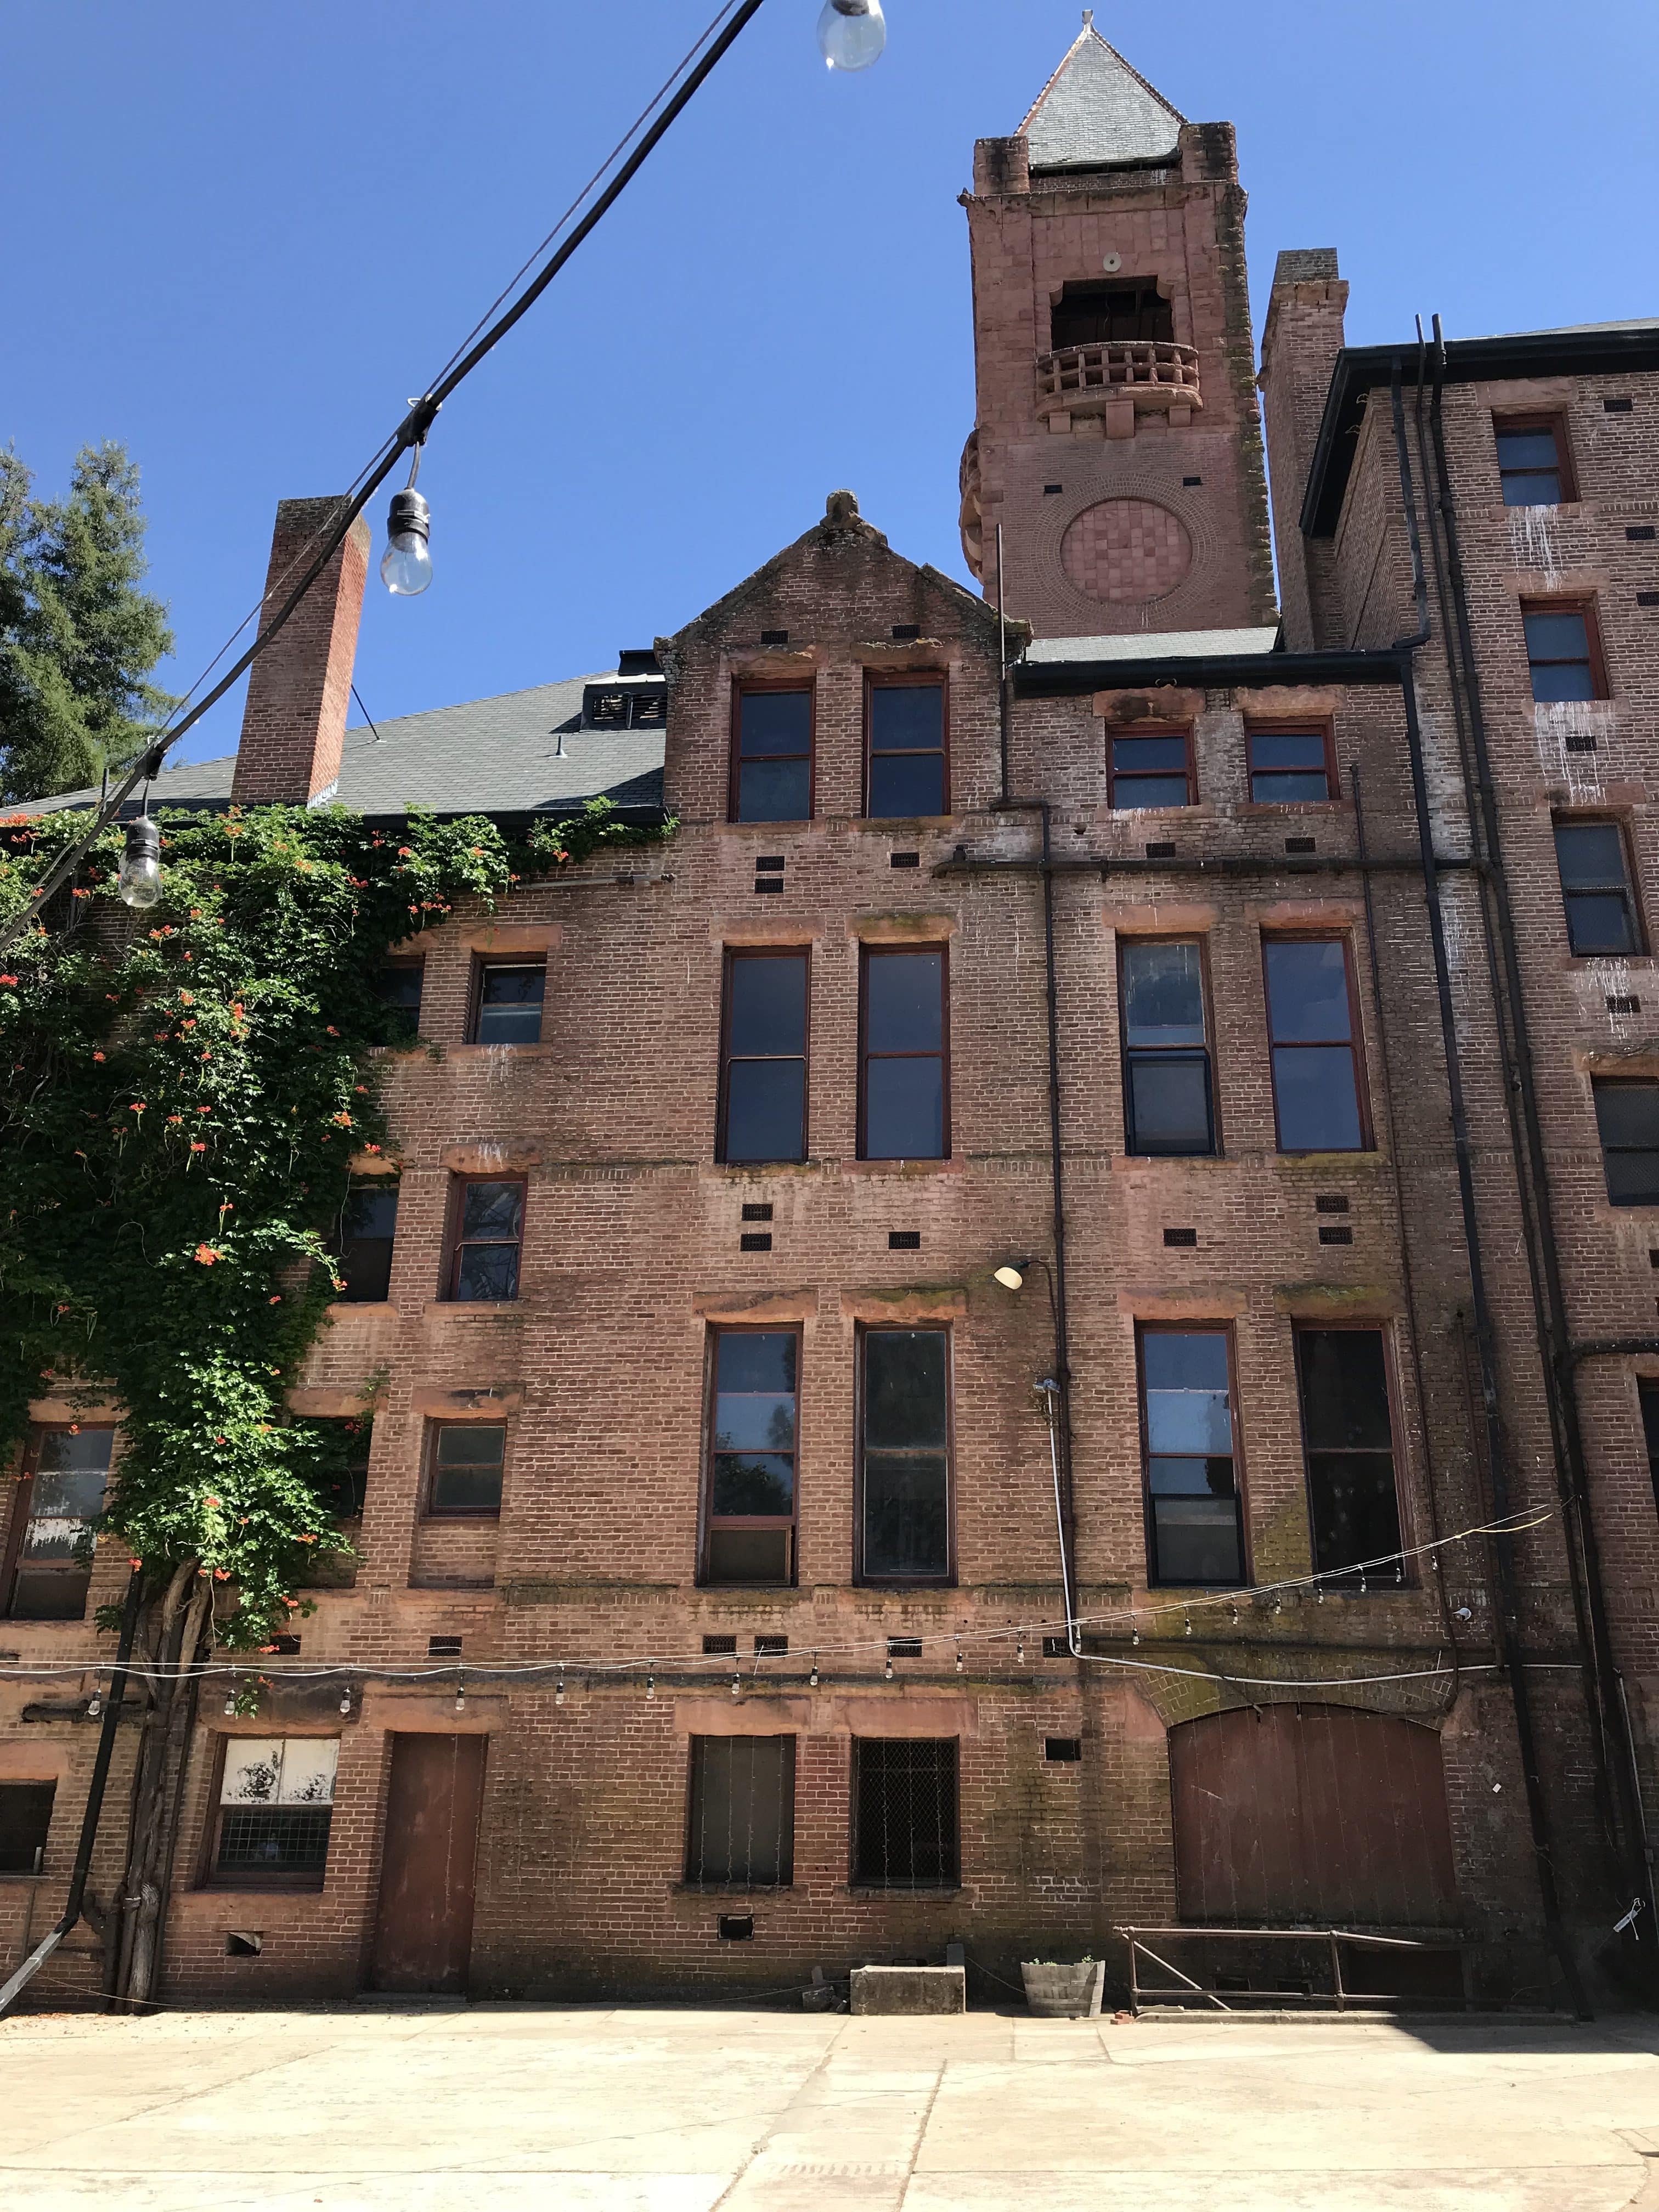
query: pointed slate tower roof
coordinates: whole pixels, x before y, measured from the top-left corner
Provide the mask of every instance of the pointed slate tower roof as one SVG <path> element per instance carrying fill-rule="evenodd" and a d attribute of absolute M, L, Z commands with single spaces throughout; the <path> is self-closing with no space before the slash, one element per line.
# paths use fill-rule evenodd
<path fill-rule="evenodd" d="M 1091 9 L 1084 12 L 1083 29 L 1023 122 L 1018 135 L 1027 137 L 1031 170 L 1091 167 L 1162 160 L 1174 155 L 1183 117 L 1095 30 Z"/>

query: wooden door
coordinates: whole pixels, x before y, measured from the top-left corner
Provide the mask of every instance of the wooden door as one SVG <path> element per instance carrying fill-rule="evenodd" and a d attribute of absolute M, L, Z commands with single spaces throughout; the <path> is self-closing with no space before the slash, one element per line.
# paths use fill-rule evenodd
<path fill-rule="evenodd" d="M 475 1863 L 487 1740 L 483 1735 L 417 1734 L 394 1735 L 371 1977 L 373 1988 L 390 1992 L 462 1994 L 466 1989 L 474 1910 Z"/>

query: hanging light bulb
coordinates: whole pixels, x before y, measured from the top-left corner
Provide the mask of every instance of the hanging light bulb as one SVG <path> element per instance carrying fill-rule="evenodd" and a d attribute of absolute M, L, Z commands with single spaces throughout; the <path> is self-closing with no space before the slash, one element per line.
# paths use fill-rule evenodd
<path fill-rule="evenodd" d="M 102 1700 L 100 1690 L 95 1687 L 86 1708 L 87 1717 L 90 1718 L 97 1718 L 102 1711 Z"/>
<path fill-rule="evenodd" d="M 826 0 L 817 24 L 818 42 L 829 69 L 853 72 L 863 70 L 881 58 L 887 33 L 880 0 Z"/>
<path fill-rule="evenodd" d="M 1025 1657 L 1024 1639 L 1022 1632 L 1017 1642 L 1016 1656 L 1017 1663 L 1024 1664 Z"/>
<path fill-rule="evenodd" d="M 562 1669 L 557 1674 L 556 1684 L 556 1705 L 562 1707 L 565 1701 L 565 1682 Z"/>
<path fill-rule="evenodd" d="M 1141 1639 L 1138 1626 L 1132 1629 L 1132 1634 L 1131 1638 L 1132 1646 L 1139 1646 Z"/>
<path fill-rule="evenodd" d="M 464 1715 L 465 1709 L 465 1692 L 464 1674 L 458 1679 L 454 1711 L 457 1715 Z"/>
<path fill-rule="evenodd" d="M 645 1695 L 648 1700 L 653 1700 L 655 1696 L 654 1671 L 647 1670 Z"/>
<path fill-rule="evenodd" d="M 227 1697 L 224 1708 L 225 1717 L 234 1717 L 236 1712 L 236 1700 L 234 1688 Z"/>
<path fill-rule="evenodd" d="M 819 1673 L 817 1655 L 814 1654 L 809 1678 L 809 1686 L 816 1690 L 819 1685 Z"/>
<path fill-rule="evenodd" d="M 955 1672 L 960 1675 L 964 1670 L 964 1662 L 959 1640 L 956 1643 L 954 1663 Z"/>
<path fill-rule="evenodd" d="M 349 1716 L 352 1710 L 350 1689 L 348 1685 L 343 1691 L 338 1710 L 343 1716 Z"/>
<path fill-rule="evenodd" d="M 125 851 L 118 872 L 118 886 L 121 900 L 136 909 L 148 909 L 161 899 L 162 890 L 159 831 L 154 821 L 145 813 L 127 826 Z"/>
<path fill-rule="evenodd" d="M 740 1696 L 742 1685 L 740 1670 L 734 1670 L 731 1686 L 731 1694 L 734 1699 Z"/>
<path fill-rule="evenodd" d="M 382 580 L 393 596 L 416 596 L 424 592 L 432 581 L 433 569 L 429 551 L 429 509 L 424 498 L 412 486 L 393 495 L 387 517 L 388 542 L 380 566 Z"/>
<path fill-rule="evenodd" d="M 884 1668 L 884 1679 L 890 1682 L 894 1679 L 894 1668 L 890 1652 L 886 1658 Z"/>

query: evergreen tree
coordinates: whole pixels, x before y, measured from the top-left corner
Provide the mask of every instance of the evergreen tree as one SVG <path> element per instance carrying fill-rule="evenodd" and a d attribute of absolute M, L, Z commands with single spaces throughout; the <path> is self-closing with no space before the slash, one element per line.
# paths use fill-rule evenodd
<path fill-rule="evenodd" d="M 83 447 L 76 458 L 68 496 L 59 503 L 34 499 L 30 474 L 10 448 L 0 453 L 0 800 L 27 799 L 88 787 L 130 763 L 177 702 L 146 680 L 158 660 L 173 647 L 163 604 L 138 588 L 147 571 L 138 471 L 118 442 Z"/>

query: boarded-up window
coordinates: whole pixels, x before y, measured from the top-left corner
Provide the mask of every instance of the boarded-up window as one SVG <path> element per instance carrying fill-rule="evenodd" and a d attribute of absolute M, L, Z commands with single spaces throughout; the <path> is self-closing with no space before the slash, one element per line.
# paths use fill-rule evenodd
<path fill-rule="evenodd" d="M 731 1887 L 781 1887 L 793 1882 L 793 1858 L 795 1739 L 792 1735 L 762 1737 L 693 1737 L 687 1868 L 688 1882 Z"/>
<path fill-rule="evenodd" d="M 1438 1735 L 1428 1727 L 1339 1705 L 1280 1705 L 1214 1714 L 1176 1726 L 1169 1734 L 1179 1911 L 1182 1920 L 1223 1924 L 1427 1927 L 1455 1918 L 1456 1894 Z"/>
<path fill-rule="evenodd" d="M 338 1750 L 337 1738 L 228 1739 L 225 1747 L 213 1865 L 214 1878 L 221 1882 L 321 1887 L 326 1863 Z"/>
<path fill-rule="evenodd" d="M 0 1784 L 0 1875 L 38 1875 L 42 1869 L 57 1784 L 53 1780 Z"/>

